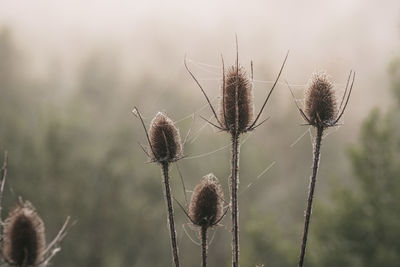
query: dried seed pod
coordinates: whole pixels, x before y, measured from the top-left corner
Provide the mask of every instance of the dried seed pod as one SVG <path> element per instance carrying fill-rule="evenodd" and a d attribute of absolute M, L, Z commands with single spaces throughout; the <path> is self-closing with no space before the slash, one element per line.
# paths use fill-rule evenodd
<path fill-rule="evenodd" d="M 182 146 L 179 131 L 174 124 L 173 121 L 164 114 L 159 112 L 153 119 L 150 125 L 149 135 L 150 145 L 151 148 L 149 152 L 152 160 L 158 162 L 172 162 L 178 159 L 182 156 Z"/>
<path fill-rule="evenodd" d="M 237 133 L 242 133 L 246 131 L 248 127 L 253 121 L 254 113 L 253 94 L 252 85 L 248 76 L 244 68 L 240 66 L 237 68 L 235 64 L 234 66 L 230 67 L 225 75 L 225 87 L 223 84 L 221 102 L 218 117 L 222 124 L 227 127 L 230 132 L 235 132 L 236 115 L 238 115 L 237 121 L 238 125 Z M 236 114 L 236 105 L 238 108 L 238 114 Z"/>
<path fill-rule="evenodd" d="M 329 125 L 336 119 L 337 111 L 337 105 L 336 98 L 335 94 L 333 90 L 333 85 L 325 72 L 317 72 L 319 73 L 314 73 L 312 77 L 309 82 L 308 88 L 305 94 L 305 112 L 309 120 L 310 124 L 319 127 L 325 127 Z"/>
<path fill-rule="evenodd" d="M 16 266 L 33 266 L 39 263 L 43 260 L 43 255 L 45 248 L 45 239 L 44 224 L 32 205 L 28 202 L 21 203 L 11 211 L 4 225 L 4 233 L 3 252 L 6 260 Z"/>
<path fill-rule="evenodd" d="M 223 201 L 223 193 L 221 187 L 217 178 L 212 174 L 208 174 L 202 178 L 200 182 L 194 189 L 189 209 L 189 216 L 194 224 L 198 226 L 205 227 L 210 227 L 215 225 L 215 224 L 220 218 L 222 214 L 223 206 L 222 199 Z"/>

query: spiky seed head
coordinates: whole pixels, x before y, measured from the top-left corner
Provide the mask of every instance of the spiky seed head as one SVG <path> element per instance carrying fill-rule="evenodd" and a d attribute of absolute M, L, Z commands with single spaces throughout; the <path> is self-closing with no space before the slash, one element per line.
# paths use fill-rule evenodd
<path fill-rule="evenodd" d="M 5 221 L 4 228 L 4 233 L 3 251 L 5 259 L 17 266 L 33 266 L 42 261 L 44 256 L 43 253 L 45 249 L 45 236 L 44 223 L 31 204 L 27 202 L 22 202 L 10 212 L 8 217 Z"/>
<path fill-rule="evenodd" d="M 230 67 L 225 75 L 225 88 L 222 88 L 222 94 L 218 117 L 222 124 L 227 127 L 230 132 L 235 132 L 235 123 L 237 118 L 238 125 L 237 133 L 241 133 L 245 132 L 253 120 L 254 115 L 253 92 L 251 83 L 248 75 L 241 65 L 238 69 L 235 65 Z M 238 116 L 236 119 L 236 105 L 238 108 Z M 235 95 L 237 90 L 237 96 Z"/>
<path fill-rule="evenodd" d="M 210 173 L 202 178 L 200 182 L 194 189 L 189 208 L 189 215 L 194 224 L 198 226 L 205 227 L 210 227 L 214 225 L 217 221 L 221 217 L 223 208 L 223 192 L 220 185 L 218 179 L 214 175 Z"/>
<path fill-rule="evenodd" d="M 150 143 L 152 150 L 150 149 L 149 153 L 152 160 L 158 162 L 172 162 L 178 159 L 182 156 L 182 146 L 179 131 L 171 119 L 164 114 L 165 113 L 158 112 L 151 122 L 150 126 L 149 135 Z"/>
<path fill-rule="evenodd" d="M 307 89 L 305 93 L 305 113 L 310 121 L 311 125 L 318 127 L 325 127 L 331 124 L 335 119 L 337 112 L 337 105 L 336 98 L 335 94 L 333 90 L 333 84 L 330 80 L 326 72 L 315 72 L 312 76 L 308 84 Z"/>

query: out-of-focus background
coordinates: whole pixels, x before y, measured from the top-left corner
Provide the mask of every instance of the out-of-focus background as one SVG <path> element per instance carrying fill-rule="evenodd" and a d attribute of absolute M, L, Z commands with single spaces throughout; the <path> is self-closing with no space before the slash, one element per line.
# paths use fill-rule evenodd
<path fill-rule="evenodd" d="M 206 174 L 212 172 L 219 178 L 228 197 L 229 155 L 229 138 L 204 123 L 199 117 L 212 115 L 202 94 L 183 67 L 185 53 L 190 66 L 217 107 L 221 78 L 221 52 L 227 64 L 233 64 L 235 57 L 235 33 L 238 37 L 240 63 L 249 69 L 250 61 L 254 60 L 255 102 L 258 111 L 277 74 L 287 50 L 291 52 L 280 81 L 263 115 L 271 118 L 254 132 L 242 137 L 240 188 L 241 266 L 261 264 L 270 267 L 296 266 L 299 249 L 312 155 L 312 130 L 302 124 L 285 81 L 291 85 L 301 105 L 306 84 L 313 71 L 325 69 L 334 80 L 337 93 L 341 98 L 350 69 L 356 70 L 356 82 L 342 125 L 328 131 L 324 139 L 306 260 L 306 266 L 350 266 L 355 267 L 398 266 L 400 259 L 400 6 L 399 0 L 377 1 L 349 0 L 327 1 L 123 1 L 99 1 L 1 0 L 0 5 L 0 150 L 10 152 L 3 218 L 20 196 L 31 201 L 45 221 L 48 242 L 55 236 L 66 216 L 70 215 L 77 222 L 63 242 L 62 250 L 54 259 L 53 266 L 114 266 L 169 266 L 171 257 L 159 166 L 149 163 L 137 142 L 147 143 L 139 121 L 130 113 L 135 105 L 139 107 L 147 125 L 158 111 L 164 111 L 175 120 L 183 136 L 192 129 L 185 147 L 186 158 L 178 162 L 188 192 Z M 191 226 L 181 210 L 175 205 L 177 228 L 182 266 L 200 266 L 200 252 L 197 229 Z M 209 266 L 230 266 L 230 223 L 229 216 L 209 234 L 214 238 L 209 247 Z M 175 164 L 171 169 L 173 195 L 182 203 L 186 202 Z"/>

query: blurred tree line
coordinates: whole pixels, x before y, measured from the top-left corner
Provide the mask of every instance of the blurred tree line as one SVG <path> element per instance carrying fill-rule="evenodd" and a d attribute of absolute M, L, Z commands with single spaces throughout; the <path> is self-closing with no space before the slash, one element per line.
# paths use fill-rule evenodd
<path fill-rule="evenodd" d="M 54 237 L 66 216 L 71 215 L 76 224 L 72 229 L 62 246 L 62 251 L 54 260 L 54 266 L 146 266 L 150 258 L 152 266 L 165 266 L 165 261 L 169 256 L 167 236 L 161 236 L 154 229 L 162 228 L 164 222 L 158 219 L 163 207 L 160 184 L 153 182 L 160 173 L 143 170 L 144 157 L 140 154 L 131 152 L 139 150 L 134 140 L 139 138 L 132 129 L 132 119 L 124 99 L 117 99 L 119 86 L 115 67 L 111 61 L 95 54 L 82 63 L 80 73 L 75 86 L 78 90 L 72 90 L 65 98 L 56 78 L 42 81 L 34 78 L 29 69 L 27 57 L 14 41 L 10 30 L 3 28 L 0 32 L 0 126 L 0 149 L 9 151 L 9 169 L 5 201 L 5 213 L 15 204 L 18 196 L 31 201 L 45 221 L 48 242 Z M 132 177 L 131 173 L 142 178 Z"/>
<path fill-rule="evenodd" d="M 46 79 L 39 79 L 30 71 L 29 60 L 23 50 L 14 41 L 10 29 L 0 29 L 0 150 L 9 150 L 9 170 L 6 188 L 4 213 L 15 204 L 18 196 L 31 201 L 45 221 L 48 242 L 55 235 L 68 214 L 78 221 L 63 243 L 61 252 L 54 259 L 54 266 L 166 266 L 171 260 L 159 169 L 144 163 L 146 159 L 136 142 L 143 139 L 143 131 L 130 113 L 134 104 L 146 105 L 154 102 L 154 94 L 165 101 L 165 108 L 175 114 L 187 114 L 192 102 L 183 95 L 178 99 L 167 90 L 159 90 L 166 85 L 144 74 L 133 81 L 124 82 L 120 76 L 120 66 L 114 56 L 95 51 L 82 61 L 75 78 L 64 85 L 55 68 Z M 353 171 L 351 186 L 336 185 L 332 190 L 329 204 L 316 202 L 311 224 L 310 245 L 306 259 L 308 266 L 397 266 L 400 259 L 400 125 L 400 64 L 398 60 L 390 68 L 393 90 L 398 102 L 385 115 L 377 109 L 372 111 L 364 123 L 358 143 L 349 149 L 348 155 Z M 299 172 L 308 173 L 310 162 L 304 155 L 310 155 L 310 144 L 300 144 L 290 154 L 281 151 L 293 137 L 285 127 L 289 124 L 298 129 L 299 119 L 292 116 L 295 109 L 280 113 L 285 119 L 284 125 L 271 121 L 265 133 L 276 142 L 265 144 L 262 130 L 243 149 L 241 158 L 243 187 L 248 178 L 255 175 L 254 170 L 265 168 L 265 163 L 274 159 L 291 164 L 290 168 L 276 168 L 270 172 L 285 184 L 284 190 L 275 192 L 273 182 L 267 181 L 272 190 L 265 194 L 262 187 L 251 187 L 252 193 L 241 195 L 241 230 L 241 254 L 243 266 L 254 266 L 261 263 L 274 267 L 294 266 L 297 261 L 306 189 L 295 181 Z M 198 161 L 184 161 L 181 169 L 190 190 L 210 167 L 223 182 L 229 163 L 225 154 Z M 230 258 L 229 219 L 225 227 L 217 228 L 215 238 L 210 247 L 210 266 L 229 266 Z M 200 262 L 199 249 L 186 235 L 180 226 L 178 234 L 184 266 L 197 266 Z M 189 144 L 192 151 L 212 151 L 220 145 L 223 138 L 205 133 L 197 142 Z M 322 155 L 322 173 L 338 167 L 329 162 L 326 150 L 333 148 L 334 144 L 323 148 Z M 183 201 L 179 180 L 175 178 L 173 186 L 177 198 Z M 179 225 L 188 222 L 176 206 L 175 211 Z M 292 215 L 282 219 L 268 211 L 285 212 Z M 187 233 L 196 239 L 196 232 L 186 225 Z M 188 129 L 189 121 L 182 127 Z M 169 84 L 178 88 L 183 85 Z M 172 176 L 178 177 L 175 169 Z M 260 154 L 265 150 L 269 155 Z"/>

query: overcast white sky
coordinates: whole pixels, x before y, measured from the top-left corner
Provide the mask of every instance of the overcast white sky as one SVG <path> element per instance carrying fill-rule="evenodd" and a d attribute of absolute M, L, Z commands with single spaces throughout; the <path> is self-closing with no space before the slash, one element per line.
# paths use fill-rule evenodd
<path fill-rule="evenodd" d="M 167 62 L 172 69 L 182 67 L 182 57 L 186 52 L 197 60 L 215 65 L 219 64 L 219 53 L 223 52 L 230 60 L 230 55 L 234 55 L 234 35 L 238 34 L 242 62 L 253 59 L 260 64 L 278 68 L 286 51 L 290 48 L 291 52 L 285 75 L 293 83 L 305 81 L 305 76 L 316 69 L 328 69 L 334 77 L 340 76 L 339 82 L 343 81 L 351 68 L 356 69 L 358 74 L 358 86 L 368 91 L 370 100 L 388 97 L 380 89 L 386 85 L 387 66 L 391 59 L 400 53 L 400 1 L 396 0 L 381 1 L 377 0 L 293 1 L 217 1 L 213 0 L 191 1 L 170 0 L 166 1 L 85 0 L 66 0 L 62 1 L 48 0 L 0 0 L 0 25 L 10 26 L 19 44 L 24 48 L 35 52 L 32 58 L 37 61 L 47 60 L 53 57 L 63 58 L 67 61 L 76 56 L 80 56 L 97 46 L 113 47 L 118 49 L 125 59 L 138 67 L 153 62 L 158 65 Z"/>

